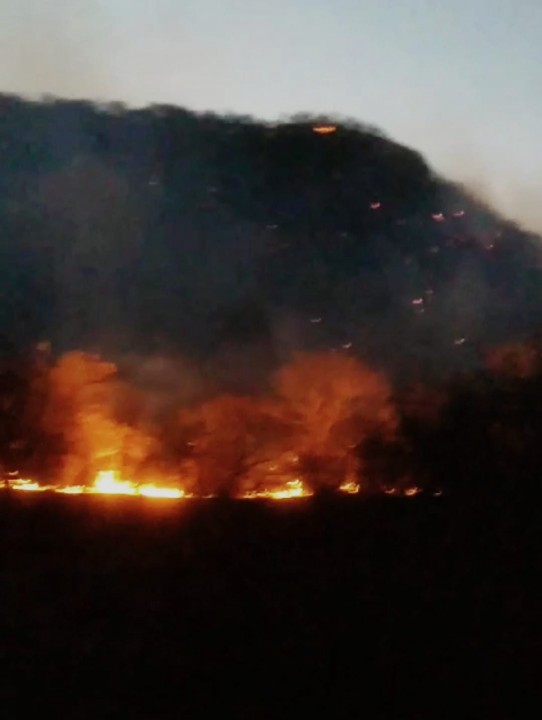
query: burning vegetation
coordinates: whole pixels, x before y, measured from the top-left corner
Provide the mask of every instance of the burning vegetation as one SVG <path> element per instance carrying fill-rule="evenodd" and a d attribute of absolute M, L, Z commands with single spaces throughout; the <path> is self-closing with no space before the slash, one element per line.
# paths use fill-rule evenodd
<path fill-rule="evenodd" d="M 68 494 L 114 494 L 169 498 L 222 496 L 279 499 L 304 497 L 324 489 L 354 494 L 363 489 L 363 442 L 369 435 L 390 441 L 398 432 L 398 417 L 392 402 L 390 385 L 385 377 L 349 355 L 329 352 L 298 355 L 273 376 L 270 391 L 262 397 L 220 394 L 190 406 L 161 408 L 148 413 L 151 398 L 124 378 L 116 365 L 98 356 L 74 351 L 54 359 L 43 348 L 25 369 L 5 370 L 2 376 L 2 461 L 5 487 L 23 491 L 52 490 Z"/>
<path fill-rule="evenodd" d="M 26 492 L 52 491 L 67 494 L 111 494 L 169 499 L 221 497 L 277 500 L 308 497 L 316 493 L 368 494 L 377 493 L 411 498 L 424 491 L 437 496 L 491 474 L 494 483 L 542 465 L 538 440 L 541 428 L 535 400 L 542 396 L 542 369 L 540 343 L 535 340 L 498 347 L 486 352 L 486 369 L 444 386 L 432 387 L 419 384 L 394 389 L 387 378 L 347 352 L 299 353 L 272 375 L 266 393 L 251 395 L 226 393 L 208 394 L 191 403 L 161 402 L 149 388 L 141 388 L 124 366 L 84 352 L 70 352 L 54 358 L 47 346 L 40 346 L 33 360 L 15 367 L 4 367 L 0 375 L 0 457 L 3 487 Z"/>
<path fill-rule="evenodd" d="M 24 362 L 4 364 L 0 372 L 0 469 L 3 483 L 11 489 L 174 497 L 224 496 L 279 499 L 320 493 L 417 495 L 422 487 L 436 494 L 485 474 L 495 478 L 538 461 L 536 437 L 541 428 L 532 404 L 541 377 L 537 344 L 517 342 L 542 324 L 542 268 L 539 239 L 510 223 L 460 187 L 438 177 L 417 153 L 354 121 L 299 115 L 279 124 L 191 113 L 179 108 L 156 106 L 142 110 L 96 107 L 87 102 L 31 102 L 0 95 L 3 202 L 0 223 L 5 262 L 1 263 L 0 357 L 24 356 Z M 52 338 L 55 354 L 44 344 L 29 358 L 26 350 L 43 337 Z M 101 356 L 75 351 L 68 348 L 99 348 Z"/>

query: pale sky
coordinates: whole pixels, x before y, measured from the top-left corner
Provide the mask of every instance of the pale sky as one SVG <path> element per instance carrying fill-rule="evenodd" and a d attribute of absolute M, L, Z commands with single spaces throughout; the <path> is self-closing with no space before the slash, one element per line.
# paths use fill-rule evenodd
<path fill-rule="evenodd" d="M 230 111 L 273 120 L 300 111 L 345 115 L 379 127 L 389 136 L 420 151 L 434 168 L 454 179 L 470 181 L 504 213 L 542 231 L 542 175 L 539 168 L 542 150 L 542 0 L 267 0 L 0 0 L 0 91 L 36 95 L 46 94 L 101 100 L 120 100 L 132 106 L 157 102 L 174 104 L 197 110 Z"/>

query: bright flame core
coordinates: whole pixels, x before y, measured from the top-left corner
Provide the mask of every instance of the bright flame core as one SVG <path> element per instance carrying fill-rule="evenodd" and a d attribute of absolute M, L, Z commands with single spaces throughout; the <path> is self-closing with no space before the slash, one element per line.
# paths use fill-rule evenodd
<path fill-rule="evenodd" d="M 43 485 L 32 480 L 19 478 L 10 479 L 9 483 L 4 483 L 4 487 L 9 486 L 11 490 L 30 492 L 37 492 L 50 491 L 61 494 L 73 495 L 92 494 L 138 496 L 150 498 L 180 499 L 186 496 L 185 492 L 180 488 L 172 486 L 164 486 L 153 483 L 138 484 L 130 481 L 121 479 L 117 471 L 113 470 L 104 470 L 98 472 L 93 484 L 89 486 L 81 485 L 69 485 L 65 486 Z"/>
<path fill-rule="evenodd" d="M 155 485 L 154 483 L 137 484 L 130 481 L 120 479 L 117 472 L 112 470 L 98 472 L 93 485 L 88 491 L 94 494 L 125 495 L 136 496 L 140 496 L 152 498 L 179 499 L 185 496 L 184 491 L 179 488 Z"/>
<path fill-rule="evenodd" d="M 128 481 L 124 481 L 119 479 L 116 472 L 112 470 L 98 472 L 91 491 L 97 493 L 104 494 L 137 495 L 137 486 Z"/>

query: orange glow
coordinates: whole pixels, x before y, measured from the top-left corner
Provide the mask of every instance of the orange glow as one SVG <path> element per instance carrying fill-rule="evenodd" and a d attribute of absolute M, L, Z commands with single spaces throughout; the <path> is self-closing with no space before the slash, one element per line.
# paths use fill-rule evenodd
<path fill-rule="evenodd" d="M 360 491 L 360 486 L 358 482 L 352 481 L 344 481 L 339 487 L 339 491 L 346 494 L 358 494 Z"/>
<path fill-rule="evenodd" d="M 313 127 L 313 132 L 323 135 L 326 134 L 330 134 L 336 132 L 337 128 L 333 125 L 327 125 L 323 126 L 317 126 Z"/>
<path fill-rule="evenodd" d="M 75 495 L 79 495 L 84 493 L 88 490 L 84 486 L 80 485 L 73 485 L 75 486 L 70 486 L 55 488 L 55 492 L 62 494 Z"/>
<path fill-rule="evenodd" d="M 384 493 L 387 495 L 393 495 L 401 497 L 413 497 L 417 495 L 422 492 L 422 488 L 415 486 L 411 486 L 403 489 L 393 487 L 389 487 L 384 489 Z"/>
<path fill-rule="evenodd" d="M 99 471 L 93 484 L 88 486 L 81 485 L 63 486 L 45 485 L 29 479 L 12 479 L 9 483 L 5 482 L 0 484 L 0 490 L 9 488 L 15 491 L 30 492 L 50 492 L 68 495 L 100 495 L 142 497 L 154 499 L 181 500 L 179 499 L 198 497 L 211 498 L 215 495 L 205 495 L 197 496 L 186 493 L 182 488 L 151 483 L 144 483 L 140 484 L 121 479 L 115 470 Z M 310 497 L 314 494 L 298 477 L 273 486 L 254 490 L 250 490 L 238 496 L 239 499 L 255 500 L 253 499 L 282 500 L 298 499 Z M 403 489 L 392 487 L 384 488 L 383 492 L 387 495 L 393 495 L 405 497 L 414 497 L 422 492 L 422 488 L 414 485 Z M 346 480 L 338 488 L 339 492 L 349 495 L 359 494 L 361 490 L 360 484 L 353 480 Z M 437 497 L 441 495 L 443 491 L 439 490 L 432 494 Z"/>
<path fill-rule="evenodd" d="M 147 484 L 139 487 L 139 495 L 150 498 L 175 499 L 180 499 L 186 496 L 184 491 L 178 488 L 170 487 L 162 487 L 151 484 Z"/>
<path fill-rule="evenodd" d="M 296 478 L 285 483 L 281 486 L 274 488 L 267 488 L 260 490 L 249 491 L 240 496 L 243 499 L 264 499 L 283 500 L 307 497 L 314 495 L 312 491 L 305 487 L 301 480 Z"/>
<path fill-rule="evenodd" d="M 0 490 L 68 495 L 97 495 L 172 500 L 226 496 L 233 498 L 285 500 L 309 497 L 321 488 L 347 495 L 362 494 L 359 478 L 360 462 L 357 451 L 367 432 L 375 432 L 390 438 L 399 426 L 391 386 L 385 375 L 366 366 L 347 350 L 356 347 L 356 340 L 345 337 L 333 351 L 297 354 L 272 377 L 271 394 L 261 396 L 220 394 L 196 406 L 179 407 L 175 404 L 154 408 L 154 391 L 147 397 L 146 381 L 130 383 L 129 373 L 141 371 L 117 366 L 97 356 L 75 350 L 29 371 L 29 378 L 39 391 L 32 409 L 32 433 L 25 442 L 38 438 L 35 455 L 17 471 L 4 470 L 5 476 L 0 475 Z M 316 325 L 327 322 L 324 309 L 315 307 L 305 320 Z M 410 299 L 415 312 L 422 312 L 428 301 L 424 295 Z M 162 376 L 162 359 L 152 371 Z M 373 197 L 371 207 L 381 207 L 377 197 Z M 41 466 L 48 475 L 33 472 Z M 315 128 L 325 133 L 331 126 Z"/>
<path fill-rule="evenodd" d="M 133 495 L 137 494 L 137 489 L 135 485 L 128 481 L 120 480 L 116 472 L 111 470 L 106 471 L 100 471 L 97 475 L 93 485 L 90 489 L 90 492 L 102 494 Z"/>
<path fill-rule="evenodd" d="M 33 492 L 43 492 L 48 491 L 60 494 L 73 495 L 91 494 L 136 496 L 160 499 L 181 499 L 186 497 L 185 491 L 178 487 L 162 485 L 154 483 L 144 483 L 140 484 L 121 479 L 116 470 L 107 470 L 98 472 L 93 484 L 88 486 L 82 485 L 68 485 L 58 486 L 41 484 L 29 479 L 13 479 L 8 483 L 3 483 L 0 487 L 9 488 L 16 491 Z"/>
<path fill-rule="evenodd" d="M 41 485 L 37 482 L 33 481 L 29 479 L 22 479 L 18 478 L 10 481 L 9 484 L 10 489 L 18 491 L 31 492 L 40 492 L 49 489 L 48 486 Z"/>
<path fill-rule="evenodd" d="M 162 486 L 151 483 L 139 484 L 126 480 L 122 480 L 116 471 L 112 470 L 98 472 L 94 483 L 86 492 L 94 494 L 119 495 L 139 496 L 151 498 L 179 499 L 185 496 L 184 492 L 181 488 Z"/>

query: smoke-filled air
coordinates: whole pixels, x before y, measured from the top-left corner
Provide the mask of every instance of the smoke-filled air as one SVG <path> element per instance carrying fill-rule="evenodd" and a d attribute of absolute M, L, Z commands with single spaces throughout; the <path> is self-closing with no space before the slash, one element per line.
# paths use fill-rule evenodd
<path fill-rule="evenodd" d="M 456 185 L 439 178 L 416 152 L 395 143 L 376 130 L 342 118 L 300 116 L 276 125 L 245 118 L 200 115 L 175 107 L 154 106 L 141 110 L 56 100 L 33 102 L 2 95 L 0 141 L 2 147 L 0 228 L 2 245 L 0 460 L 6 487 L 76 493 L 107 492 L 166 497 L 300 497 L 321 492 L 411 494 L 448 491 L 478 472 L 472 452 L 462 462 L 454 447 L 484 446 L 485 469 L 504 476 L 516 457 L 532 452 L 529 432 L 512 442 L 519 420 L 510 414 L 488 426 L 476 414 L 498 413 L 503 394 L 520 407 L 539 384 L 536 331 L 542 326 L 541 243 Z M 520 422 L 535 422 L 527 405 Z M 514 367 L 512 383 L 502 367 Z"/>

